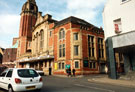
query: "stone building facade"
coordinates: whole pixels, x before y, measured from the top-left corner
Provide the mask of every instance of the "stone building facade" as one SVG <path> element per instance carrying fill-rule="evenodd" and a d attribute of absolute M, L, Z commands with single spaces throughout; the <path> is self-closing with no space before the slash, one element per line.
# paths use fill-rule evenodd
<path fill-rule="evenodd" d="M 104 32 L 102 28 L 98 28 L 82 19 L 77 18 L 72 16 L 64 19 L 60 21 L 54 20 L 51 15 L 47 14 L 43 16 L 42 17 L 42 12 L 37 12 L 38 10 L 35 0 L 27 0 L 23 7 L 26 7 L 32 4 L 34 4 L 34 14 L 30 14 L 33 10 L 28 8 L 28 15 L 35 16 L 35 17 L 32 22 L 36 25 L 31 25 L 32 29 L 30 30 L 31 29 L 26 30 L 26 34 L 28 30 L 30 33 L 31 31 L 30 51 L 29 49 L 27 53 L 27 47 L 26 49 L 27 44 L 22 44 L 21 42 L 24 42 L 29 43 L 29 40 L 28 42 L 24 39 L 20 40 L 20 43 L 23 46 L 19 45 L 18 47 L 17 58 L 16 63 L 17 61 L 17 67 L 30 68 L 34 68 L 39 70 L 43 70 L 46 75 L 53 74 L 66 74 L 66 70 L 67 68 L 76 69 L 76 74 L 80 75 L 85 74 L 90 74 L 104 72 L 104 69 L 106 61 L 105 47 L 104 38 Z M 22 19 L 22 15 L 21 16 L 21 21 L 24 21 L 25 26 L 21 26 L 23 24 L 20 24 L 20 30 L 21 28 L 20 33 L 23 33 L 24 29 L 28 27 L 25 19 Z M 21 53 L 20 51 L 24 50 L 25 48 L 25 53 Z M 20 39 L 24 36 L 20 34 Z M 25 38 L 26 38 L 30 37 L 27 35 L 25 35 Z M 22 10 L 22 14 L 23 14 L 23 8 Z M 29 18 L 26 19 L 29 21 Z M 35 20 L 36 17 L 36 22 Z"/>

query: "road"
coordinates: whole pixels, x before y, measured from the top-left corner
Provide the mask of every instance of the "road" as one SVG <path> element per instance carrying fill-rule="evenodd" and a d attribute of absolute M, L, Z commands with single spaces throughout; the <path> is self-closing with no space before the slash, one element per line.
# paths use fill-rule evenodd
<path fill-rule="evenodd" d="M 42 92 L 135 92 L 135 88 L 132 88 L 120 86 L 111 85 L 107 84 L 95 83 L 89 82 L 87 81 L 89 77 L 90 76 L 87 76 L 79 78 L 75 78 L 71 77 L 72 78 L 68 77 L 70 78 L 66 77 L 59 77 L 49 76 L 45 76 L 43 77 L 44 85 L 41 91 Z M 0 88 L 0 92 L 7 92 L 5 91 L 1 89 Z"/>

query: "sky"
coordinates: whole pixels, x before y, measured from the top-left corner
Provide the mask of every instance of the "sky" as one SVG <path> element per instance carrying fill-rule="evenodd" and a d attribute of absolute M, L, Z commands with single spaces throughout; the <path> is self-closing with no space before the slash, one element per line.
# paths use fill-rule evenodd
<path fill-rule="evenodd" d="M 51 14 L 54 20 L 55 19 L 59 21 L 70 16 L 74 16 L 85 20 L 94 25 L 98 27 L 103 27 L 102 14 L 103 9 L 105 4 L 107 0 L 36 0 L 37 6 L 38 6 L 38 10 L 42 12 L 44 16 L 46 14 Z M 21 11 L 23 4 L 28 0 L 0 0 L 0 47 L 5 48 L 9 48 L 12 46 L 12 42 L 13 38 L 17 37 L 19 36 L 19 32 L 20 16 Z"/>

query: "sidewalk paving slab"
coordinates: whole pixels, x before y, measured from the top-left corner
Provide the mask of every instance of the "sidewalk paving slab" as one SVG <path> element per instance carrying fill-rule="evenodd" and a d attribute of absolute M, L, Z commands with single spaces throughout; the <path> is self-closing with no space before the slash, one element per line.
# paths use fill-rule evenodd
<path fill-rule="evenodd" d="M 135 88 L 135 81 L 128 80 L 124 80 L 116 79 L 118 80 L 110 79 L 107 77 L 103 77 L 101 78 L 91 78 L 87 80 L 90 82 L 102 83 L 109 84 L 116 85 L 128 87 L 132 87 Z"/>

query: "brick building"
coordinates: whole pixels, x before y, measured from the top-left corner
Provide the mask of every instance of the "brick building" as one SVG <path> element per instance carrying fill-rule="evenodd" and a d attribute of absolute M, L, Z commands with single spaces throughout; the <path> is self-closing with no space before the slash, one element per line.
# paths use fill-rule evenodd
<path fill-rule="evenodd" d="M 4 50 L 3 58 L 2 63 L 4 65 L 6 65 L 10 67 L 14 67 L 15 63 L 14 62 L 16 59 L 17 48 L 8 48 Z"/>
<path fill-rule="evenodd" d="M 86 21 L 72 16 L 67 18 L 60 21 L 57 21 L 53 19 L 51 15 L 47 14 L 43 16 L 42 17 L 42 12 L 38 12 L 38 9 L 35 0 L 27 0 L 27 1 L 23 6 L 21 15 L 20 34 L 23 33 L 28 33 L 32 35 L 30 36 L 27 34 L 23 35 L 19 35 L 19 44 L 17 54 L 17 66 L 20 67 L 33 68 L 37 69 L 42 70 L 48 75 L 49 74 L 66 74 L 66 73 L 65 69 L 70 67 L 71 69 L 75 68 L 76 70 L 76 74 L 80 75 L 84 74 L 88 74 L 99 73 L 103 71 L 104 71 L 105 64 L 106 58 L 105 50 L 104 35 L 102 28 L 98 28 L 91 24 L 87 22 Z M 24 15 L 30 16 L 34 16 L 29 19 L 29 17 L 25 18 L 28 20 L 23 19 Z M 24 37 L 30 39 L 28 42 L 27 39 L 20 39 Z M 26 9 L 23 7 L 28 7 L 28 9 L 24 10 Z M 27 29 L 28 27 L 28 30 L 24 30 Z M 21 25 L 23 24 L 24 26 Z M 24 42 L 25 44 L 22 43 Z"/>

